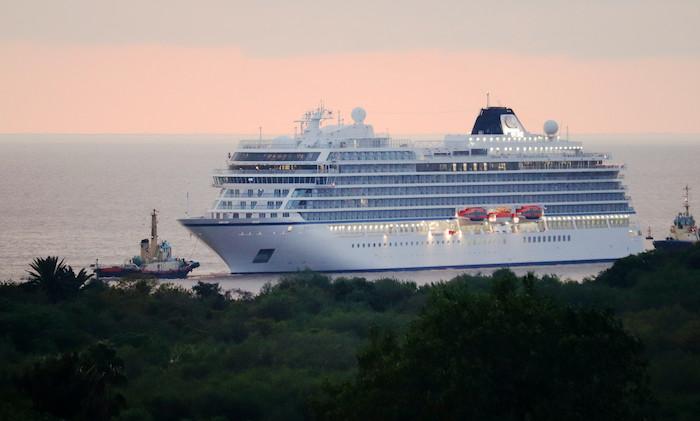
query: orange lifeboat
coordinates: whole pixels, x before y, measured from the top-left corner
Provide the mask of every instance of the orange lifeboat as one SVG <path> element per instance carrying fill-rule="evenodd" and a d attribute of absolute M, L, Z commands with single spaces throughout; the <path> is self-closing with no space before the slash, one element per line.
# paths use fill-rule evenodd
<path fill-rule="evenodd" d="M 486 209 L 479 207 L 473 208 L 467 208 L 463 209 L 458 212 L 458 216 L 461 218 L 467 218 L 472 221 L 482 221 L 488 217 L 488 213 Z"/>
<path fill-rule="evenodd" d="M 493 210 L 488 213 L 488 218 L 490 222 L 495 222 L 500 219 L 501 221 L 511 219 L 513 216 L 511 209 L 505 208 L 498 208 Z"/>
<path fill-rule="evenodd" d="M 516 210 L 516 214 L 528 220 L 536 220 L 541 218 L 543 214 L 543 210 L 542 207 L 534 205 L 526 205 L 521 207 Z"/>

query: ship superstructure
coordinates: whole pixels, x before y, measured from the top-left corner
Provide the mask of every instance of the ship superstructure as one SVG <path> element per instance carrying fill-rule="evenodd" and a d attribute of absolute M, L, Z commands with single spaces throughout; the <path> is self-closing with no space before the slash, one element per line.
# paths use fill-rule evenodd
<path fill-rule="evenodd" d="M 622 165 L 613 163 L 607 154 L 585 152 L 580 143 L 559 137 L 557 123 L 546 121 L 542 136 L 528 132 L 510 107 L 488 107 L 481 109 L 470 134 L 447 135 L 441 142 L 412 142 L 375 134 L 372 126 L 365 123 L 366 113 L 361 107 L 352 110 L 352 124 L 323 125 L 328 120 L 336 120 L 332 112 L 322 107 L 306 113 L 295 136 L 241 142 L 227 161 L 227 168 L 213 173 L 213 186 L 219 189 L 219 196 L 204 217 L 183 219 L 179 221 L 218 253 L 233 273 L 287 272 L 307 268 L 322 271 L 355 271 L 457 267 L 504 266 L 607 261 L 642 251 L 642 235 L 631 219 L 635 213 L 622 180 Z"/>

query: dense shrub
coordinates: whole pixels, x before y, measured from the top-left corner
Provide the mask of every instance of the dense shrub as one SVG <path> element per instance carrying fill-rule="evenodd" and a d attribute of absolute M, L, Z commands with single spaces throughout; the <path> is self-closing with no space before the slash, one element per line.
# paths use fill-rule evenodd
<path fill-rule="evenodd" d="M 557 383 L 571 379 L 575 364 L 564 365 L 548 352 L 565 351 L 564 343 L 542 332 L 569 332 L 571 358 L 593 346 L 611 363 L 610 376 L 628 369 L 639 380 L 639 355 L 633 338 L 643 341 L 643 357 L 649 360 L 650 387 L 658 403 L 660 419 L 696 419 L 700 402 L 700 246 L 680 254 L 650 252 L 620 260 L 608 270 L 581 283 L 561 281 L 553 276 L 517 276 L 505 269 L 488 276 L 463 274 L 448 282 L 421 286 L 389 279 L 372 282 L 360 277 L 333 278 L 312 272 L 298 272 L 267 285 L 255 296 L 237 291 L 222 291 L 217 284 L 199 284 L 191 291 L 146 279 L 129 279 L 109 285 L 91 280 L 61 288 L 38 282 L 0 285 L 0 419 L 49 419 L 53 416 L 68 418 L 94 414 L 83 405 L 78 412 L 58 412 L 40 399 L 38 384 L 51 384 L 49 379 L 60 371 L 80 385 L 80 376 L 74 374 L 84 352 L 96 344 L 108 340 L 128 382 L 109 383 L 107 398 L 123 396 L 125 404 L 118 419 L 303 419 L 312 416 L 309 404 L 314 401 L 321 415 L 340 409 L 327 406 L 328 391 L 342 390 L 362 375 L 377 374 L 376 381 L 388 374 L 379 368 L 403 361 L 430 382 L 451 384 L 454 390 L 491 392 L 504 406 L 519 406 L 514 393 L 496 388 L 494 372 L 514 387 L 539 391 L 545 396 L 555 388 L 563 394 L 559 401 L 575 407 L 586 406 L 568 394 L 567 384 Z M 466 360 L 444 358 L 445 351 L 459 350 L 486 369 L 482 374 L 453 378 L 453 364 L 463 364 Z M 590 332 L 602 329 L 621 341 L 606 344 Z M 527 365 L 515 357 L 533 354 L 532 364 L 547 355 L 550 365 Z M 515 296 L 509 324 L 502 303 Z M 594 373 L 603 361 L 583 359 Z M 98 418 L 115 415 L 122 404 L 116 404 Z M 385 406 L 400 398 L 387 393 Z M 606 347 L 611 344 L 620 344 L 619 355 Z M 492 351 L 479 353 L 492 340 Z M 616 356 L 627 355 L 627 363 L 617 361 Z M 630 396 L 604 389 L 611 396 Z M 550 321 L 568 319 L 558 325 Z"/>

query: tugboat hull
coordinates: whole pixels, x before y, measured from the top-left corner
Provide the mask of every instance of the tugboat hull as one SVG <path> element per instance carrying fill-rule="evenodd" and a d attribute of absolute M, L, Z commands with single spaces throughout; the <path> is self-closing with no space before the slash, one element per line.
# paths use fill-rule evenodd
<path fill-rule="evenodd" d="M 134 268 L 130 268 L 117 266 L 110 266 L 112 267 L 95 268 L 94 271 L 95 275 L 100 278 L 121 278 L 135 274 L 140 272 L 140 270 Z"/>
<path fill-rule="evenodd" d="M 95 269 L 96 275 L 100 278 L 123 278 L 123 277 L 140 275 L 151 276 L 161 279 L 178 279 L 186 278 L 189 273 L 194 269 L 200 266 L 199 262 L 191 261 L 178 269 L 160 270 L 144 270 L 136 268 L 116 266 L 100 268 Z"/>

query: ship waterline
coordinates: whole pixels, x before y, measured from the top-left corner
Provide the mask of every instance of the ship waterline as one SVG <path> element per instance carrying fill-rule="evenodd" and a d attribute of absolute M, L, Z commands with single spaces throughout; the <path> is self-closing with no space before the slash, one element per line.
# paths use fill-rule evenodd
<path fill-rule="evenodd" d="M 229 157 L 227 169 L 213 172 L 213 184 L 221 192 L 206 216 L 179 220 L 222 258 L 232 273 L 277 273 L 308 269 L 331 272 L 528 265 L 608 261 L 643 251 L 643 238 L 633 218 L 635 213 L 622 181 L 621 165 L 612 163 L 606 154 L 584 152 L 580 143 L 558 137 L 556 123 L 546 122 L 544 136 L 528 133 L 510 108 L 488 107 L 481 110 L 470 135 L 448 135 L 441 143 L 423 144 L 375 136 L 372 126 L 364 124 L 365 112 L 360 108 L 353 110 L 353 124 L 322 127 L 322 121 L 332 118 L 330 112 L 321 107 L 306 114 L 300 122 L 299 136 L 262 141 L 243 142 Z"/>

